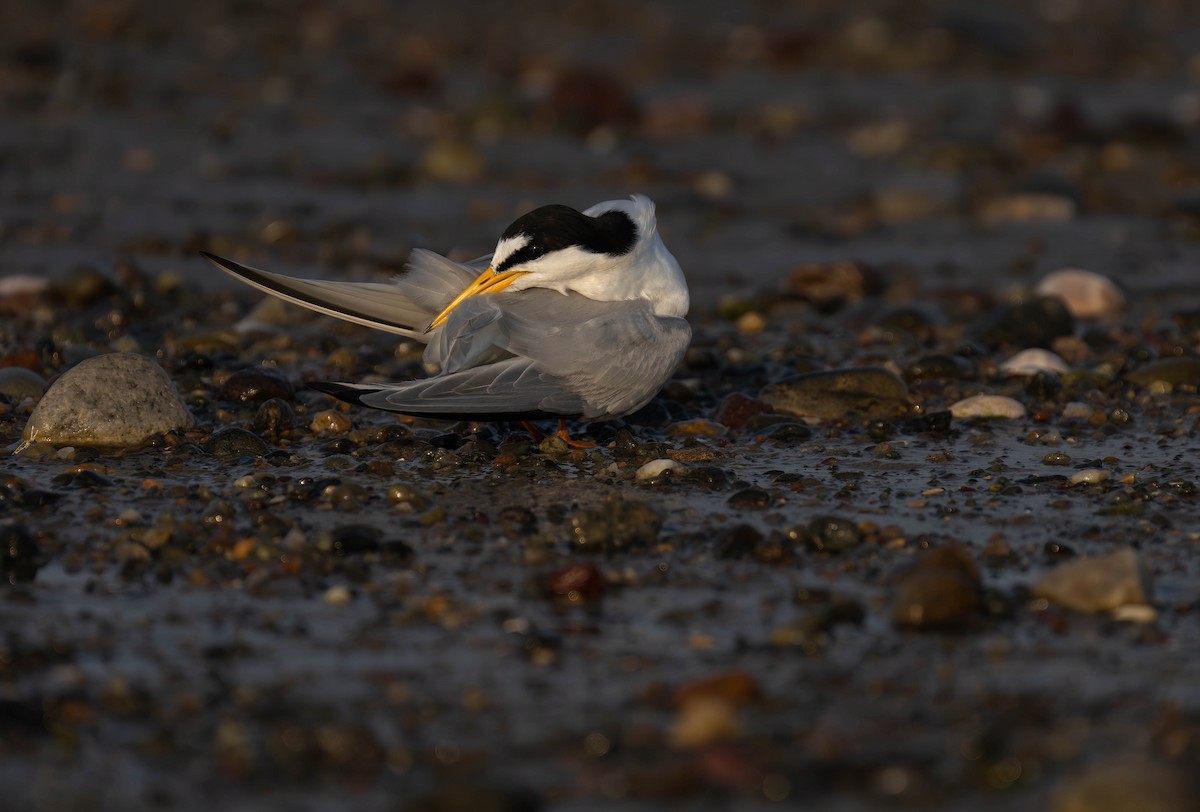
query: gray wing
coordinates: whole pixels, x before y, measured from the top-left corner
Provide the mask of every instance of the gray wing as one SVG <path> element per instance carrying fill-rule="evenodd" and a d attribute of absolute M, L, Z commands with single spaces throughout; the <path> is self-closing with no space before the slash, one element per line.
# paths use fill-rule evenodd
<path fill-rule="evenodd" d="M 397 384 L 351 384 L 336 382 L 309 383 L 310 387 L 342 399 L 374 408 L 411 415 L 445 419 L 486 420 L 530 420 L 549 417 L 581 417 L 586 409 L 582 399 L 565 394 L 560 381 L 540 370 L 528 359 L 510 357 L 503 360 L 453 373 Z M 542 404 L 551 399 L 556 408 L 547 408 Z"/>
<path fill-rule="evenodd" d="M 466 266 L 420 248 L 411 252 L 406 272 L 389 283 L 362 283 L 301 279 L 256 269 L 204 252 L 204 256 L 224 271 L 261 290 L 298 305 L 338 318 L 422 341 L 426 340 L 424 329 L 436 314 L 473 280 L 486 263 L 487 257 Z"/>
<path fill-rule="evenodd" d="M 657 317 L 645 301 L 598 302 L 582 296 L 528 288 L 516 294 L 497 294 L 472 297 L 457 308 L 426 350 L 426 362 L 440 365 L 442 373 L 427 379 L 388 385 L 323 384 L 316 387 L 335 396 L 373 407 L 409 414 L 458 419 L 529 419 L 546 416 L 600 419 L 628 414 L 648 402 L 676 369 L 690 341 L 690 329 L 685 319 Z"/>
<path fill-rule="evenodd" d="M 604 418 L 632 413 L 653 398 L 677 368 L 690 343 L 691 331 L 686 319 L 657 316 L 647 301 L 598 302 L 576 294 L 563 295 L 549 290 L 526 290 L 517 295 L 498 294 L 508 300 L 500 303 L 505 312 L 502 324 L 507 337 L 505 349 L 517 356 L 526 358 L 539 370 L 561 383 L 559 395 L 542 400 L 541 407 L 554 412 L 578 399 L 584 401 L 583 418 Z"/>

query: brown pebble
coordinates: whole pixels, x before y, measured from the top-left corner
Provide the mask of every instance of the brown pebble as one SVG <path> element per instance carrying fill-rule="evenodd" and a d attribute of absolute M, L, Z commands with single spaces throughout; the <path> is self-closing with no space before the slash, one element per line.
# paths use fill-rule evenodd
<path fill-rule="evenodd" d="M 744 705 L 760 697 L 761 693 L 759 686 L 752 674 L 742 670 L 733 670 L 719 673 L 685 683 L 679 687 L 675 694 L 674 700 L 677 705 L 682 705 L 699 698 L 719 699 L 736 706 Z"/>
<path fill-rule="evenodd" d="M 963 548 L 955 546 L 932 551 L 900 577 L 895 586 L 892 610 L 892 621 L 898 627 L 923 630 L 955 628 L 966 625 L 979 614 L 981 606 L 981 583 L 978 570 L 970 556 Z"/>
<path fill-rule="evenodd" d="M 577 563 L 565 566 L 552 572 L 547 579 L 547 592 L 554 597 L 564 598 L 573 603 L 598 600 L 603 594 L 606 586 L 604 576 L 598 567 L 589 563 Z"/>
<path fill-rule="evenodd" d="M 310 430 L 319 435 L 342 434 L 349 431 L 352 425 L 349 418 L 336 410 L 331 409 L 321 411 L 315 414 L 310 424 Z"/>
<path fill-rule="evenodd" d="M 772 412 L 772 407 L 765 402 L 741 393 L 733 393 L 725 397 L 718 409 L 715 418 L 716 422 L 721 424 L 734 431 L 741 430 L 753 416 Z"/>
<path fill-rule="evenodd" d="M 272 398 L 279 398 L 285 401 L 292 401 L 294 397 L 292 386 L 282 374 L 272 369 L 264 367 L 250 367 L 232 373 L 224 382 L 218 393 L 218 399 L 224 401 L 261 403 Z"/>

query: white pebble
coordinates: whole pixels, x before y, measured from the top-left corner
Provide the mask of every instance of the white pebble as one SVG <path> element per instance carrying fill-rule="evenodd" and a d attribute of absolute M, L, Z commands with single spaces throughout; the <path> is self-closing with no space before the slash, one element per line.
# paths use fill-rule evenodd
<path fill-rule="evenodd" d="M 1064 268 L 1048 274 L 1035 288 L 1039 295 L 1056 296 L 1062 299 L 1071 313 L 1078 319 L 1102 319 L 1118 315 L 1125 307 L 1125 296 L 1116 285 L 1107 278 L 1094 272 L 1072 268 Z"/>
<path fill-rule="evenodd" d="M 954 418 L 959 419 L 984 418 L 1004 418 L 1013 419 L 1025 416 L 1027 410 L 1020 402 L 1008 397 L 996 395 L 981 394 L 966 398 L 951 405 L 950 410 Z"/>
<path fill-rule="evenodd" d="M 1061 416 L 1065 420 L 1089 420 L 1094 412 L 1094 408 L 1083 402 L 1073 401 L 1064 405 Z"/>
<path fill-rule="evenodd" d="M 1106 470 L 1095 468 L 1081 470 L 1072 475 L 1069 480 L 1071 485 L 1088 484 L 1098 484 L 1106 481 L 1111 478 L 1111 473 Z"/>
<path fill-rule="evenodd" d="M 1154 622 L 1157 618 L 1157 612 L 1153 606 L 1146 604 L 1128 604 L 1115 608 L 1112 612 L 1113 619 L 1122 622 L 1146 624 Z"/>
<path fill-rule="evenodd" d="M 328 603 L 335 605 L 343 605 L 347 603 L 352 599 L 352 595 L 349 589 L 344 586 L 333 586 L 326 590 L 324 594 L 324 600 Z"/>
<path fill-rule="evenodd" d="M 635 477 L 638 482 L 652 482 L 660 479 L 665 475 L 680 471 L 685 468 L 683 464 L 667 458 L 660 458 L 645 463 L 637 470 Z"/>
<path fill-rule="evenodd" d="M 1000 365 L 999 370 L 1009 376 L 1032 376 L 1040 372 L 1051 372 L 1061 375 L 1066 374 L 1070 369 L 1066 362 L 1058 355 L 1048 350 L 1036 348 L 1029 348 L 1021 351 Z"/>

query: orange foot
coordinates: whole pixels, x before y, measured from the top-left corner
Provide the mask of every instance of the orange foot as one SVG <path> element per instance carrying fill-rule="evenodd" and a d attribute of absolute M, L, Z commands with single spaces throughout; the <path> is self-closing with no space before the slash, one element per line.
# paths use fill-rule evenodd
<path fill-rule="evenodd" d="M 572 439 L 567 428 L 567 422 L 563 419 L 559 419 L 559 426 L 556 436 L 560 439 L 570 448 L 583 449 L 588 449 L 595 448 L 595 442 L 588 440 L 578 440 Z M 540 443 L 545 439 L 546 435 L 539 431 L 535 425 L 529 421 L 522 421 L 522 424 L 530 435 L 534 443 Z"/>

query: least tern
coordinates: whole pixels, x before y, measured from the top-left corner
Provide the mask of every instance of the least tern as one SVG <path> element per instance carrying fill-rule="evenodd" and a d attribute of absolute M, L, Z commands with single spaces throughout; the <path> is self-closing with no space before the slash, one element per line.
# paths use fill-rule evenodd
<path fill-rule="evenodd" d="M 559 418 L 559 435 L 568 441 L 565 419 L 596 421 L 626 416 L 644 406 L 672 375 L 690 343 L 691 331 L 686 319 L 690 295 L 681 268 L 658 234 L 654 203 L 643 195 L 633 195 L 630 199 L 601 202 L 581 212 L 564 205 L 545 205 L 520 217 L 504 231 L 492 254 L 464 264 L 422 249 L 412 250 L 406 271 L 389 283 L 359 283 L 298 279 L 255 269 L 203 252 L 218 267 L 252 286 L 291 302 L 339 318 L 425 342 L 424 362 L 434 373 L 430 377 L 397 383 L 314 382 L 312 388 L 353 403 L 419 417 L 480 421 L 527 421 Z"/>

